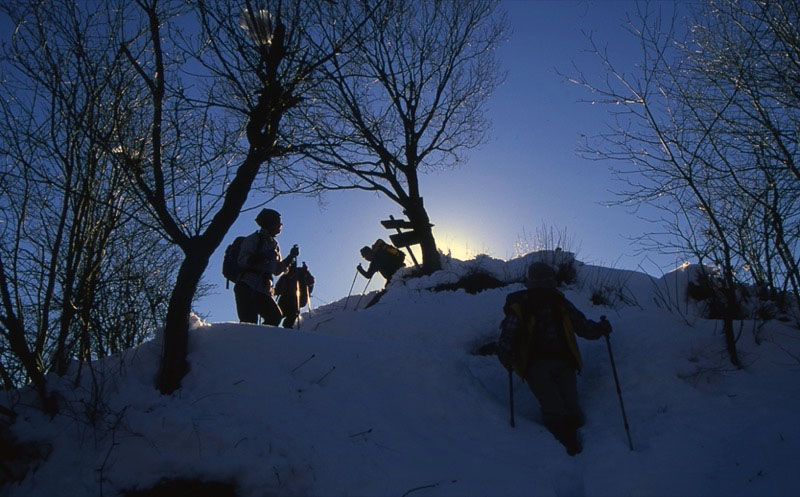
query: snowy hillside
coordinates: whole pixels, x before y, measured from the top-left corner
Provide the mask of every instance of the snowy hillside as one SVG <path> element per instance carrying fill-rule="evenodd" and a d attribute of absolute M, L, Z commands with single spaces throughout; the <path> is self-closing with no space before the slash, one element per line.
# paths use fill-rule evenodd
<path fill-rule="evenodd" d="M 24 480 L 1 489 L 11 496 L 114 496 L 177 479 L 221 482 L 241 496 L 290 495 L 340 496 L 563 495 L 795 495 L 800 487 L 800 332 L 788 323 L 771 321 L 761 328 L 745 320 L 738 344 L 745 369 L 733 370 L 726 358 L 719 323 L 699 318 L 682 296 L 687 271 L 675 271 L 658 280 L 640 273 L 579 264 L 576 282 L 561 289 L 592 320 L 606 314 L 615 329 L 610 337 L 635 451 L 629 449 L 605 341 L 579 341 L 585 365 L 577 383 L 587 422 L 581 430 L 584 452 L 572 458 L 539 422 L 538 404 L 522 380 L 514 378 L 516 428 L 509 427 L 508 376 L 495 357 L 475 354 L 478 347 L 496 338 L 506 294 L 524 287 L 519 282 L 471 295 L 463 290 L 432 291 L 480 268 L 503 282 L 519 280 L 528 264 L 542 253 L 506 262 L 483 257 L 467 262 L 449 260 L 444 270 L 429 277 L 395 282 L 375 307 L 354 309 L 358 296 L 315 309 L 294 330 L 230 323 L 197 323 L 190 335 L 190 373 L 174 396 L 160 396 L 153 386 L 160 346 L 155 341 L 94 365 L 94 375 L 84 369 L 79 390 L 70 389 L 73 377 L 49 379 L 69 404 L 52 422 L 32 408 L 32 392 L 5 393 L 0 403 L 21 413 L 11 429 L 23 441 L 35 441 L 48 458 Z M 592 305 L 592 295 L 600 288 L 613 307 Z"/>

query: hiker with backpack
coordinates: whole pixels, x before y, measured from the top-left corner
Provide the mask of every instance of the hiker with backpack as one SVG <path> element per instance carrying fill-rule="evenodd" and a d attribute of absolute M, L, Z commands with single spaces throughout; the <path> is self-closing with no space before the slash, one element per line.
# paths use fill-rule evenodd
<path fill-rule="evenodd" d="M 240 322 L 257 323 L 260 315 L 266 325 L 277 326 L 282 317 L 282 312 L 273 298 L 273 275 L 283 274 L 296 260 L 300 250 L 294 245 L 285 259 L 281 258 L 280 247 L 275 237 L 281 232 L 282 225 L 280 212 L 265 208 L 260 211 L 255 220 L 260 229 L 239 241 L 238 254 L 230 254 L 236 259 L 237 273 L 231 279 L 235 282 L 234 289 L 237 312 Z M 225 259 L 229 258 L 228 250 Z M 227 266 L 224 261 L 223 270 Z"/>
<path fill-rule="evenodd" d="M 587 319 L 557 288 L 555 271 L 547 263 L 537 262 L 530 267 L 526 284 L 527 289 L 509 294 L 506 299 L 500 337 L 496 350 L 499 360 L 510 371 L 514 371 L 524 379 L 539 402 L 544 425 L 566 449 L 570 457 L 582 451 L 577 429 L 584 425 L 585 419 L 578 402 L 576 375 L 582 369 L 582 362 L 575 335 L 588 339 L 598 339 L 612 332 L 611 324 L 603 317 L 597 322 Z"/>
<path fill-rule="evenodd" d="M 282 275 L 277 281 L 275 285 L 275 293 L 278 297 L 278 305 L 283 315 L 283 328 L 292 328 L 296 322 L 302 308 L 308 304 L 314 285 L 315 281 L 308 268 L 305 262 L 299 268 L 295 260 L 286 273 Z"/>
<path fill-rule="evenodd" d="M 359 262 L 356 269 L 359 273 L 366 278 L 371 279 L 374 274 L 378 271 L 386 280 L 385 286 L 387 285 L 395 273 L 401 268 L 405 266 L 404 260 L 406 255 L 394 246 L 387 244 L 383 239 L 378 239 L 371 247 L 365 246 L 360 250 L 362 257 L 370 263 L 366 271 Z M 385 292 L 385 287 L 364 307 L 367 308 L 377 303 Z"/>
<path fill-rule="evenodd" d="M 358 272 L 366 278 L 370 278 L 378 271 L 385 279 L 387 284 L 395 273 L 401 268 L 405 266 L 404 260 L 406 255 L 395 247 L 386 243 L 386 242 L 379 238 L 371 247 L 365 246 L 360 250 L 362 257 L 370 263 L 366 271 L 359 262 L 357 268 Z"/>

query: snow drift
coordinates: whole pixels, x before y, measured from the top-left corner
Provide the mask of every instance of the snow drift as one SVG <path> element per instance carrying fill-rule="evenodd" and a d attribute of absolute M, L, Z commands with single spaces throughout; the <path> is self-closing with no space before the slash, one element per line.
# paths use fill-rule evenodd
<path fill-rule="evenodd" d="M 737 371 L 727 362 L 719 323 L 698 317 L 676 289 L 683 275 L 673 272 L 659 279 L 640 273 L 575 263 L 576 280 L 561 289 L 592 320 L 606 314 L 614 327 L 611 339 L 635 451 L 629 450 L 605 341 L 580 341 L 585 367 L 577 382 L 587 423 L 581 430 L 584 452 L 569 458 L 560 444 L 539 424 L 538 404 L 522 380 L 514 379 L 517 428 L 509 427 L 508 376 L 495 357 L 476 355 L 477 347 L 496 338 L 505 295 L 521 288 L 525 268 L 536 258 L 573 256 L 540 252 L 506 262 L 481 255 L 472 261 L 447 260 L 443 270 L 425 278 L 397 278 L 376 306 L 354 309 L 357 296 L 333 303 L 303 315 L 299 330 L 195 320 L 190 336 L 190 371 L 179 392 L 162 397 L 152 386 L 160 351 L 157 339 L 82 369 L 75 389 L 76 368 L 67 378 L 49 377 L 49 386 L 62 395 L 62 413 L 51 420 L 34 409 L 32 391 L 6 392 L 1 404 L 20 413 L 11 430 L 20 440 L 40 444 L 48 455 L 21 482 L 9 483 L 1 490 L 11 496 L 133 495 L 167 480 L 226 481 L 241 496 L 290 495 L 698 495 L 794 495 L 800 486 L 800 429 L 796 420 L 800 407 L 800 332 L 786 323 L 742 321 L 738 344 L 745 368 Z M 434 291 L 476 270 L 492 275 L 506 285 L 471 294 L 464 290 Z"/>

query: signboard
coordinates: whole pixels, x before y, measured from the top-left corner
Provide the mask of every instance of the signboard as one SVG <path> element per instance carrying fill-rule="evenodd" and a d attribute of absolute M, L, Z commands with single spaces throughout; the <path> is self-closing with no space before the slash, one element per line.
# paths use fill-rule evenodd
<path fill-rule="evenodd" d="M 413 226 L 410 221 L 402 219 L 396 219 L 391 214 L 388 220 L 384 220 L 380 221 L 383 227 L 387 229 L 393 229 L 398 233 L 390 236 L 390 240 L 394 246 L 400 248 L 405 247 L 408 251 L 415 265 L 418 266 L 418 262 L 409 246 L 421 243 L 421 237 L 413 230 Z M 400 228 L 410 230 L 403 232 Z"/>
<path fill-rule="evenodd" d="M 394 219 L 393 216 L 388 220 L 384 220 L 380 221 L 383 227 L 387 229 L 410 229 L 413 227 L 410 221 L 405 220 L 401 219 Z"/>
<path fill-rule="evenodd" d="M 394 246 L 399 247 L 407 247 L 411 245 L 419 244 L 421 240 L 420 236 L 416 232 L 412 231 L 407 231 L 388 236 Z"/>

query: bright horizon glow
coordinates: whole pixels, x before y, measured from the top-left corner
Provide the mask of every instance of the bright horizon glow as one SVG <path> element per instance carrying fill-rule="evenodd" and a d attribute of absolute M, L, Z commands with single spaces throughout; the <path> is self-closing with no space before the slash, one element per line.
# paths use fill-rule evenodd
<path fill-rule="evenodd" d="M 468 238 L 460 236 L 444 236 L 442 237 L 437 237 L 437 248 L 444 254 L 460 260 L 469 260 L 480 254 L 486 254 L 494 257 L 490 250 L 481 249 L 482 244 L 469 240 Z"/>

